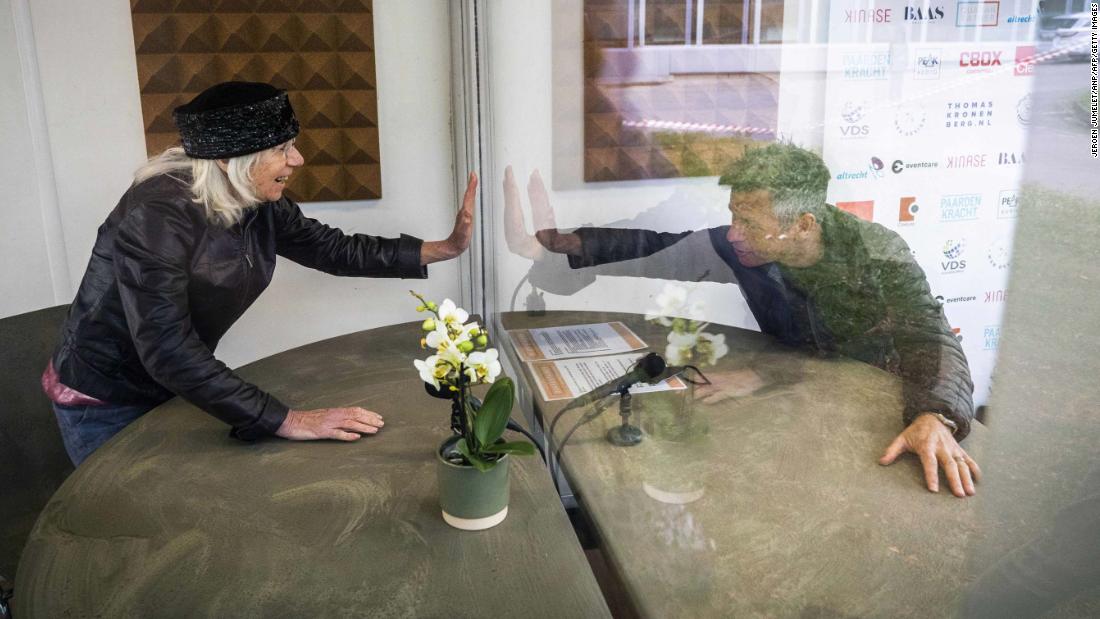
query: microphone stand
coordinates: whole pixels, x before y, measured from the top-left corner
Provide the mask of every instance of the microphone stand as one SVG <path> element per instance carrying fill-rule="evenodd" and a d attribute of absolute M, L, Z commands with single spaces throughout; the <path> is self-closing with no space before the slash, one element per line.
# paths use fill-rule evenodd
<path fill-rule="evenodd" d="M 555 428 L 562 415 L 577 406 L 584 396 L 577 397 L 554 417 L 549 426 L 549 431 L 546 435 L 548 444 L 547 455 L 552 480 L 559 491 L 558 478 L 561 452 L 569 439 L 578 428 L 592 421 L 601 415 L 610 404 L 610 395 L 620 394 L 620 414 L 622 421 L 621 425 L 609 430 L 606 437 L 613 445 L 630 446 L 640 443 L 644 435 L 641 429 L 629 423 L 629 418 L 632 412 L 632 396 L 627 385 L 620 388 L 615 392 L 592 404 L 593 410 L 583 415 L 568 431 L 560 442 L 555 441 Z M 651 380 L 654 384 L 682 374 L 688 369 L 699 375 L 699 381 L 684 377 L 687 382 L 694 384 L 710 384 L 709 380 L 696 366 L 670 366 Z"/>
<path fill-rule="evenodd" d="M 632 395 L 627 386 L 618 391 L 620 396 L 619 405 L 619 412 L 621 419 L 621 425 L 611 428 L 606 435 L 608 441 L 617 446 L 624 447 L 636 445 L 642 441 L 644 432 L 638 427 L 630 424 L 630 418 L 632 411 Z"/>
<path fill-rule="evenodd" d="M 632 395 L 629 390 L 629 386 L 624 386 L 616 392 L 620 395 L 619 408 L 619 413 L 622 421 L 620 425 L 612 428 L 606 434 L 607 440 L 614 445 L 623 447 L 637 445 L 644 439 L 643 431 L 638 427 L 630 423 L 630 417 L 632 413 Z M 704 384 L 710 384 L 709 380 L 694 366 L 669 366 L 660 374 L 652 380 L 653 385 L 680 375 L 689 369 L 699 374 Z M 695 381 L 684 378 L 689 382 Z M 603 408 L 598 411 L 602 412 Z"/>
<path fill-rule="evenodd" d="M 609 407 L 612 394 L 593 404 L 593 410 L 585 414 L 570 428 L 561 441 L 555 447 L 554 432 L 557 421 L 572 405 L 568 406 L 557 414 L 550 425 L 550 430 L 548 434 L 550 472 L 556 486 L 561 452 L 568 441 L 577 429 L 599 417 Z M 608 440 L 617 445 L 627 446 L 634 445 L 640 442 L 642 438 L 642 433 L 641 429 L 629 424 L 628 420 L 631 413 L 631 402 L 630 385 L 625 385 L 616 392 L 620 395 L 620 415 L 623 420 L 622 425 L 611 429 L 607 434 Z M 623 437 L 621 444 L 611 437 L 621 433 Z"/>

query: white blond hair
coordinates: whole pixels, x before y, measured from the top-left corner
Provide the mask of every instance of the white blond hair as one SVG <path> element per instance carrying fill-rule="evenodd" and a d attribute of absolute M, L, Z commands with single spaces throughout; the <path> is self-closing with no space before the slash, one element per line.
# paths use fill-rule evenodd
<path fill-rule="evenodd" d="M 209 220 L 229 227 L 239 222 L 244 212 L 261 203 L 253 188 L 252 170 L 268 150 L 227 159 L 227 171 L 223 172 L 215 160 L 189 158 L 181 147 L 171 147 L 148 161 L 135 172 L 135 185 L 158 175 L 190 174 L 190 186 L 193 202 L 203 206 Z"/>

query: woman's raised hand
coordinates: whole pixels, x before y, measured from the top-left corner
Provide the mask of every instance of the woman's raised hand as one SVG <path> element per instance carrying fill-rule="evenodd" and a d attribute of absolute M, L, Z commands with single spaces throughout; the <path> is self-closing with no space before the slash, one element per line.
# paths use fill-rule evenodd
<path fill-rule="evenodd" d="M 453 230 L 446 240 L 440 241 L 427 241 L 423 243 L 421 250 L 421 264 L 427 264 L 452 259 L 462 254 L 469 246 L 473 235 L 474 211 L 478 181 L 476 173 L 470 172 L 468 178 L 468 182 L 461 206 L 456 216 Z"/>

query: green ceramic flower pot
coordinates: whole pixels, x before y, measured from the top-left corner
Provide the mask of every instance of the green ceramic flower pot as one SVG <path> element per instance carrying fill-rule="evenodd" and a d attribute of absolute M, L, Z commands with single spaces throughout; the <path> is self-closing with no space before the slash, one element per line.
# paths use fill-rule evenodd
<path fill-rule="evenodd" d="M 481 530 L 490 528 L 502 522 L 507 515 L 509 493 L 508 456 L 503 456 L 491 470 L 482 473 L 470 465 L 457 465 L 447 461 L 443 455 L 454 451 L 454 446 L 460 437 L 453 436 L 444 441 L 437 453 L 437 467 L 440 497 L 443 519 L 453 527 L 465 530 Z"/>

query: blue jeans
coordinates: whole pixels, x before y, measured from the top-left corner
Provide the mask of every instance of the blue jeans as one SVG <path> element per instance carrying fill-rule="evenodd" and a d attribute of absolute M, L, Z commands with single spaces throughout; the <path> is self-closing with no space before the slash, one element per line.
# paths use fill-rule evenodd
<path fill-rule="evenodd" d="M 116 406 L 112 405 L 100 406 L 67 406 L 53 403 L 53 407 L 60 429 L 62 438 L 67 452 L 74 465 L 78 466 L 101 445 L 143 414 L 149 411 L 152 407 L 143 405 Z"/>

